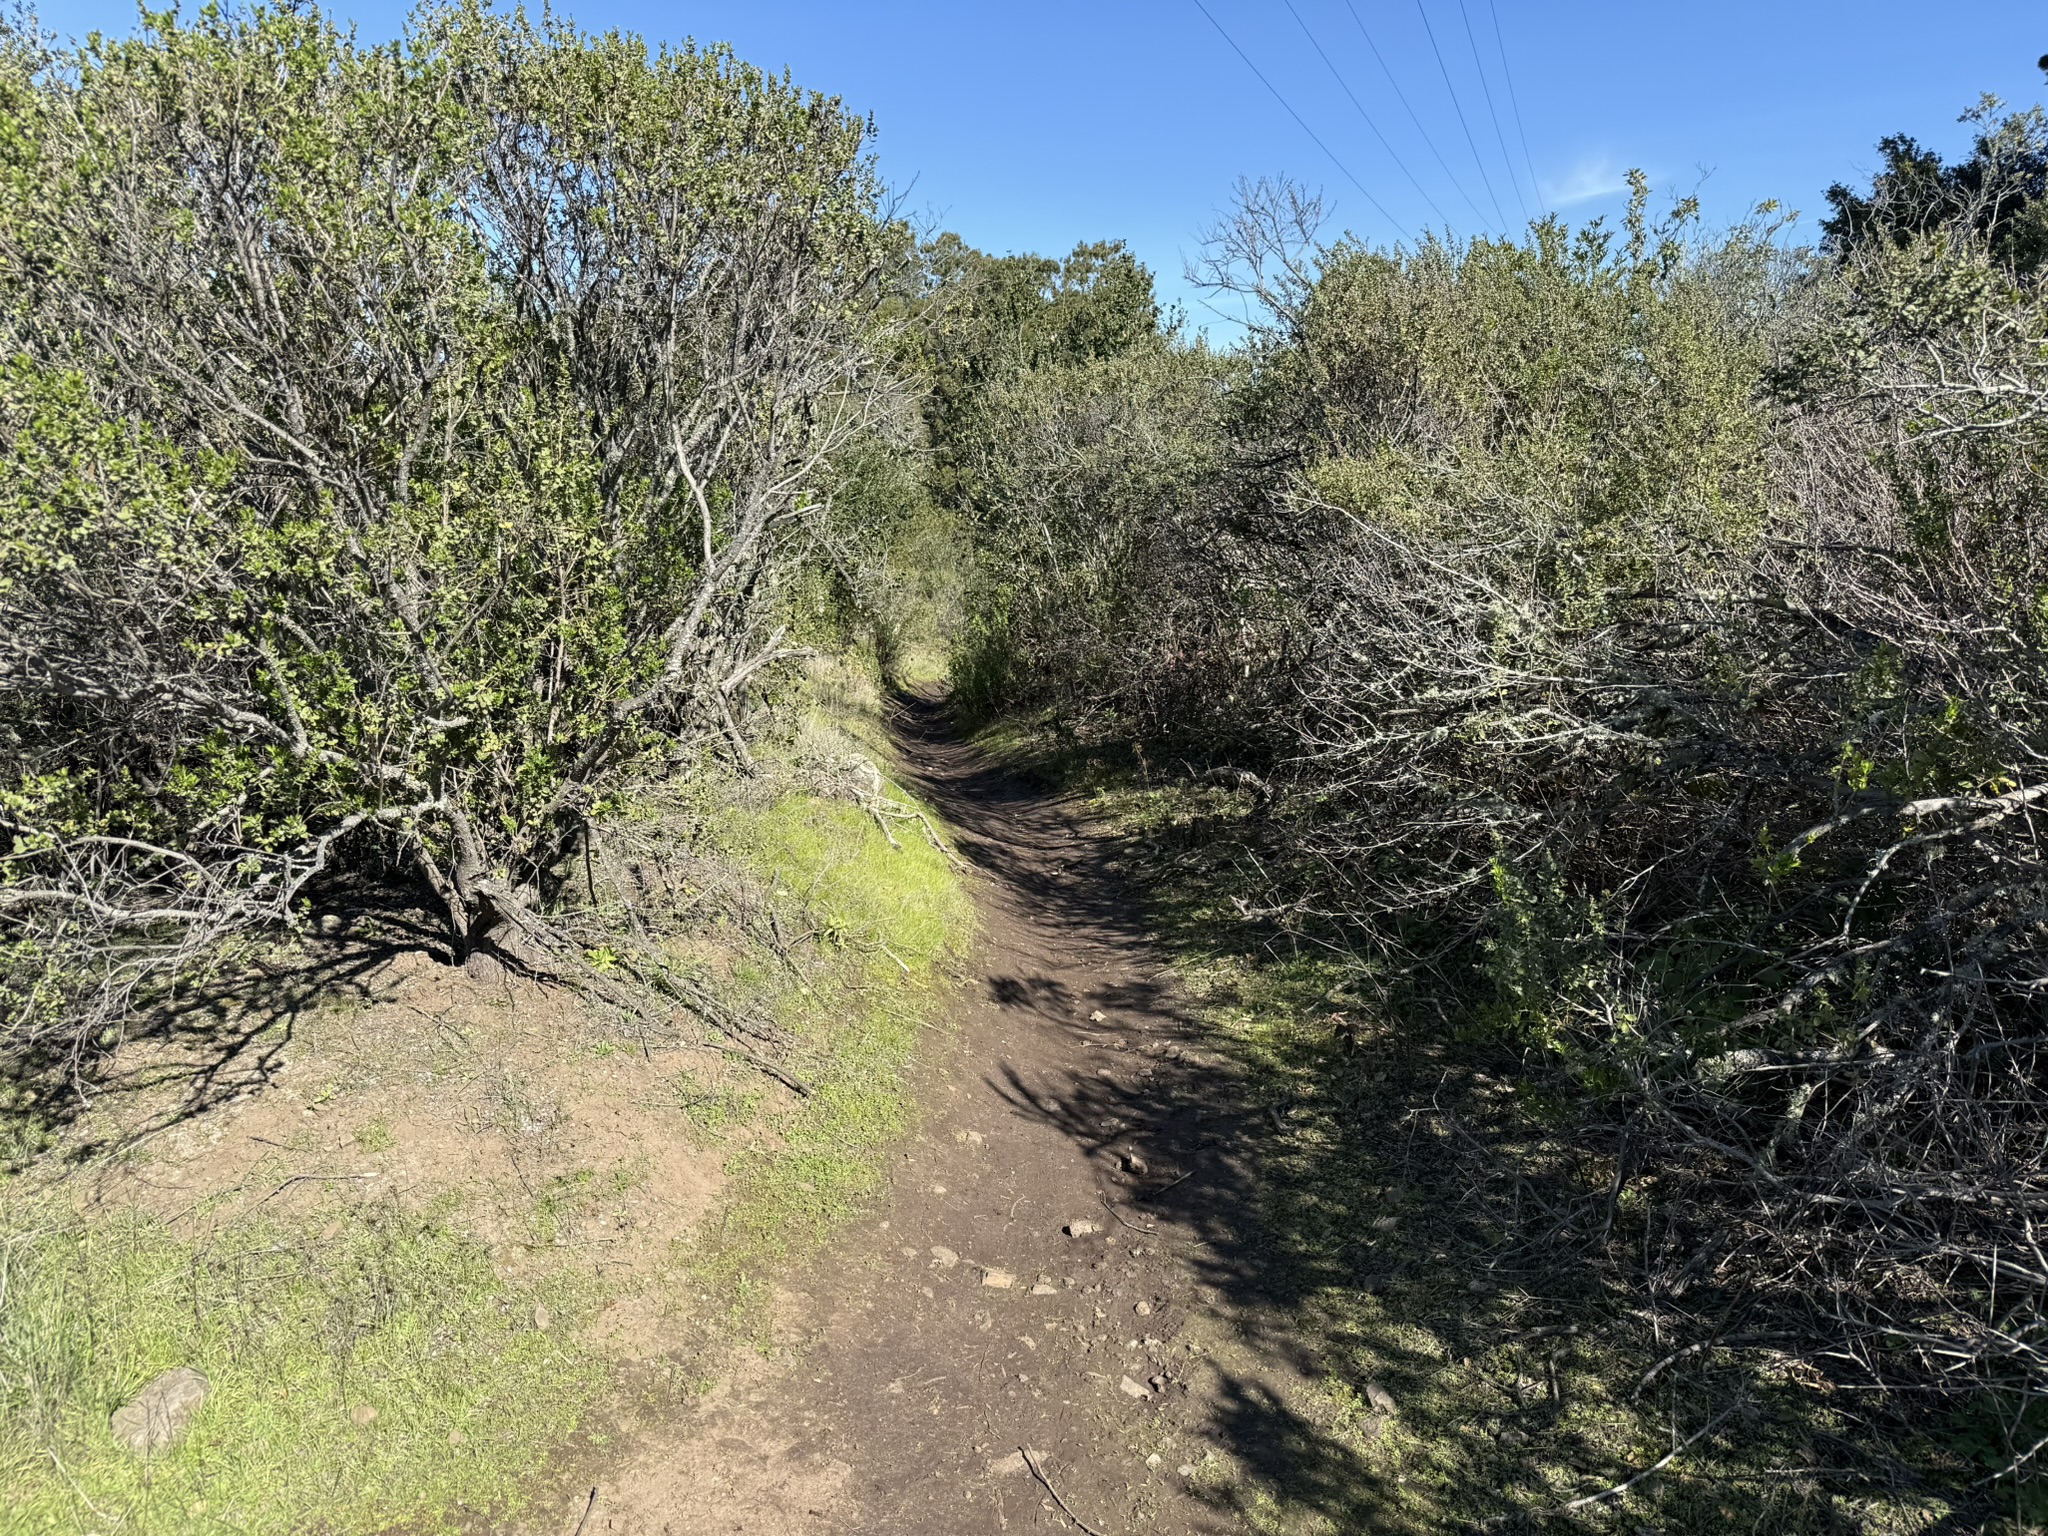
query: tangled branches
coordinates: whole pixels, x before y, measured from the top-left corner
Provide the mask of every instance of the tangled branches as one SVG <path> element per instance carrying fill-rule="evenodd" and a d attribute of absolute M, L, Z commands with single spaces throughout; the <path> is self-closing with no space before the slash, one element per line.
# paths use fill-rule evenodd
<path fill-rule="evenodd" d="M 858 118 L 714 51 L 650 55 L 636 42 L 457 7 L 419 12 L 405 46 L 363 47 L 308 9 L 151 20 L 142 36 L 58 55 L 11 33 L 0 66 L 7 172 L 0 240 L 4 532 L 0 532 L 0 810 L 5 816 L 1 1051 L 99 1045 L 152 977 L 172 977 L 225 936 L 288 920 L 307 880 L 341 860 L 399 867 L 434 891 L 456 952 L 519 956 L 608 786 L 650 755 L 686 761 L 714 742 L 745 758 L 741 723 L 753 689 L 788 657 L 786 584 L 812 560 L 834 459 L 894 409 L 873 378 L 883 272 L 893 253 Z"/>

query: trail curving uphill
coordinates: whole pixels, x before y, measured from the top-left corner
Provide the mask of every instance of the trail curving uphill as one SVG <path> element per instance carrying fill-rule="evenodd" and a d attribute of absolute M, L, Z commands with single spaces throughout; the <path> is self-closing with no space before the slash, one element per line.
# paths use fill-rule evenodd
<path fill-rule="evenodd" d="M 1260 1239 L 1244 1152 L 1262 1123 L 1236 1096 L 1233 1075 L 1207 1052 L 1115 867 L 1114 851 L 1070 804 L 1008 776 L 954 736 L 939 700 L 904 699 L 894 720 L 905 779 L 950 822 L 961 854 L 974 865 L 982 930 L 959 1001 L 960 1024 L 925 1077 L 919 1127 L 896 1164 L 893 1195 L 792 1282 L 783 1307 L 796 1347 L 743 1372 L 640 1447 L 600 1487 L 584 1530 L 660 1536 L 793 1532 L 949 1536 L 981 1531 L 1216 1532 L 1243 1530 L 1232 1480 L 1238 1468 L 1265 1477 L 1335 1473 L 1298 1405 L 1317 1371 L 1258 1292 Z M 579 1494 L 562 1529 L 586 1512 Z"/>

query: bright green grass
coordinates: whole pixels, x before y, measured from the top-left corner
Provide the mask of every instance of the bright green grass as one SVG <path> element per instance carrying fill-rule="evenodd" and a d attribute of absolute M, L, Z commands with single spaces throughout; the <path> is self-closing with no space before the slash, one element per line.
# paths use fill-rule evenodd
<path fill-rule="evenodd" d="M 943 960 L 962 951 L 972 929 L 972 906 L 954 869 L 913 822 L 898 831 L 895 848 L 867 814 L 849 804 L 790 795 L 734 830 L 733 849 L 744 855 L 806 921 L 822 928 L 821 942 L 836 958 L 812 994 L 784 993 L 784 1020 L 799 1036 L 801 1065 L 814 1091 L 772 1122 L 773 1137 L 739 1154 L 728 1167 L 732 1199 L 700 1255 L 697 1271 L 742 1328 L 756 1325 L 772 1271 L 817 1247 L 845 1220 L 871 1203 L 883 1186 L 882 1158 L 905 1122 L 904 1089 Z"/>
<path fill-rule="evenodd" d="M 139 1216 L 41 1226 L 55 1208 L 15 1201 L 0 1211 L 0 1406 L 8 1432 L 0 1441 L 0 1529 L 11 1532 L 369 1532 L 407 1521 L 432 1527 L 462 1509 L 516 1503 L 520 1476 L 572 1431 L 605 1383 L 600 1365 L 566 1341 L 582 1310 L 561 1284 L 512 1284 L 497 1277 L 485 1252 L 432 1220 L 384 1209 L 322 1243 L 296 1227 L 243 1224 L 195 1244 Z M 180 1364 L 202 1370 L 213 1387 L 185 1441 L 145 1465 L 112 1442 L 107 1416 L 160 1372 Z M 553 1313 L 549 1332 L 534 1326 L 537 1303 Z M 355 1423 L 357 1409 L 374 1409 L 374 1421 Z"/>
<path fill-rule="evenodd" d="M 469 1512 L 516 1510 L 534 1475 L 615 1387 L 607 1364 L 575 1343 L 575 1329 L 610 1297 L 573 1265 L 514 1283 L 498 1276 L 484 1247 L 459 1235 L 453 1212 L 418 1217 L 389 1209 L 245 1221 L 200 1238 L 142 1216 L 98 1213 L 82 1221 L 65 1200 L 0 1182 L 0 1532 L 338 1532 L 445 1529 Z M 816 1091 L 791 1105 L 745 1077 L 680 1094 L 676 1132 L 734 1141 L 727 1208 L 686 1257 L 742 1334 L 755 1329 L 776 1273 L 817 1246 L 881 1191 L 884 1154 L 907 1118 L 903 1094 L 945 967 L 971 934 L 973 910 L 955 869 L 912 821 L 897 827 L 897 848 L 857 806 L 796 791 L 753 809 L 710 800 L 702 823 L 725 854 L 769 887 L 795 933 L 820 929 L 804 981 L 742 951 L 731 980 L 796 1035 L 795 1067 Z M 107 1416 L 161 1371 L 183 1364 L 204 1371 L 214 1388 L 186 1441 L 146 1466 L 113 1444 Z M 811 682 L 806 728 L 833 752 L 881 747 L 873 683 L 842 668 Z M 588 1174 L 557 1177 L 534 1195 L 532 1224 L 542 1252 L 560 1221 L 607 1192 Z M 364 1148 L 386 1145 L 390 1127 L 373 1121 L 355 1132 Z"/>

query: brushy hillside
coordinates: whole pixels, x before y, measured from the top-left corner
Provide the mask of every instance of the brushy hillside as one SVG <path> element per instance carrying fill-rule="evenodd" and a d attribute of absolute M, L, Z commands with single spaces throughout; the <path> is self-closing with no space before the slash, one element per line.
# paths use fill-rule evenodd
<path fill-rule="evenodd" d="M 948 491 L 976 539 L 958 673 L 967 700 L 1056 755 L 1234 804 L 1190 849 L 1251 952 L 1318 957 L 1304 1026 L 1397 1052 L 1454 1051 L 1511 1099 L 1422 1096 L 1398 1108 L 1443 1145 L 1430 1177 L 1486 1232 L 1500 1262 L 1593 1284 L 1612 1342 L 1606 1393 L 1660 1403 L 1679 1471 L 1790 1422 L 1797 1467 L 1845 1466 L 1848 1485 L 1930 1493 L 1973 1518 L 2033 1517 L 2047 1383 L 2048 1096 L 2040 983 L 2048 892 L 2034 828 L 2048 734 L 2048 570 L 2040 536 L 2048 341 L 2039 231 L 2048 192 L 2048 120 L 1984 103 L 1971 159 L 1949 167 L 1900 140 L 1871 188 L 1837 188 L 1821 248 L 1790 249 L 1773 210 L 1717 234 L 1684 202 L 1658 216 L 1641 179 L 1622 229 L 1539 221 L 1520 240 L 1434 238 L 1396 252 L 1325 236 L 1316 200 L 1287 185 L 1253 184 L 1209 245 L 1208 278 L 1261 316 L 1241 353 L 1221 359 L 1155 325 L 1075 327 L 1082 309 L 1151 316 L 1135 284 L 1047 282 L 1030 326 L 1009 320 L 997 263 L 954 265 L 953 300 L 1005 339 L 978 354 L 997 383 L 964 405 L 935 394 L 933 437 L 974 470 Z M 1338 1049 L 1327 1060 L 1339 1135 L 1385 1108 Z M 1496 1340 L 1596 1324 L 1562 1293 L 1502 1320 Z M 1019 344 L 1045 331 L 1119 339 L 1084 354 Z"/>
<path fill-rule="evenodd" d="M 709 1047 L 582 993 L 501 975 L 480 981 L 420 953 L 409 929 L 432 915 L 364 909 L 322 913 L 313 940 L 275 944 L 251 970 L 219 979 L 178 1022 L 117 1054 L 99 1075 L 94 1103 L 0 1184 L 0 1463 L 6 1530 L 372 1531 L 516 1510 L 542 1465 L 596 1455 L 721 1375 L 728 1351 L 762 1340 L 772 1281 L 876 1197 L 922 1038 L 973 925 L 952 860 L 903 796 L 877 775 L 879 694 L 858 670 L 823 662 L 781 694 L 755 736 L 756 771 L 650 783 L 623 797 L 601 828 L 627 879 L 673 883 L 668 959 L 788 1038 L 774 1077 L 735 1050 Z M 113 1443 L 108 1415 L 164 1369 L 198 1368 L 213 1388 L 187 1440 L 147 1463 Z"/>
<path fill-rule="evenodd" d="M 934 668 L 933 635 L 954 599 L 951 532 L 907 453 L 922 428 L 898 367 L 917 283 L 911 240 L 886 213 L 861 116 L 712 47 L 651 51 L 637 39 L 457 2 L 416 11 L 399 41 L 372 45 L 308 6 L 145 16 L 136 35 L 61 48 L 20 17 L 0 26 L 0 1280 L 0 1522 L 10 1530 L 366 1530 L 441 1525 L 517 1504 L 540 1469 L 630 1431 L 637 1413 L 698 1389 L 730 1342 L 758 1336 L 771 1277 L 874 1195 L 918 1040 L 970 921 L 951 855 L 886 777 L 879 678 Z M 108 1415 L 161 1371 L 197 1368 L 213 1387 L 185 1441 L 146 1464 L 114 1444 Z"/>

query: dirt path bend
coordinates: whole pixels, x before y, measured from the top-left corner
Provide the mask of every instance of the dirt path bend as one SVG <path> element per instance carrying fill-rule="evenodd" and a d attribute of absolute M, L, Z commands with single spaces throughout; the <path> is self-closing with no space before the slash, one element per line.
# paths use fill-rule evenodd
<path fill-rule="evenodd" d="M 1237 1472 L 1277 1473 L 1319 1438 L 1298 1409 L 1316 1365 L 1261 1321 L 1275 1312 L 1257 1292 L 1259 1238 L 1237 1139 L 1253 1121 L 1202 1049 L 1104 844 L 1068 805 L 1005 776 L 952 736 L 938 705 L 912 700 L 900 712 L 898 737 L 910 781 L 951 823 L 963 855 L 975 865 L 983 929 L 945 1069 L 930 1073 L 919 1133 L 905 1146 L 887 1206 L 846 1233 L 786 1297 L 804 1345 L 722 1387 L 605 1481 L 587 1529 L 659 1536 L 792 1532 L 951 1536 L 987 1531 L 1239 1531 Z M 1310 1454 L 1311 1472 L 1330 1475 L 1326 1456 Z"/>

